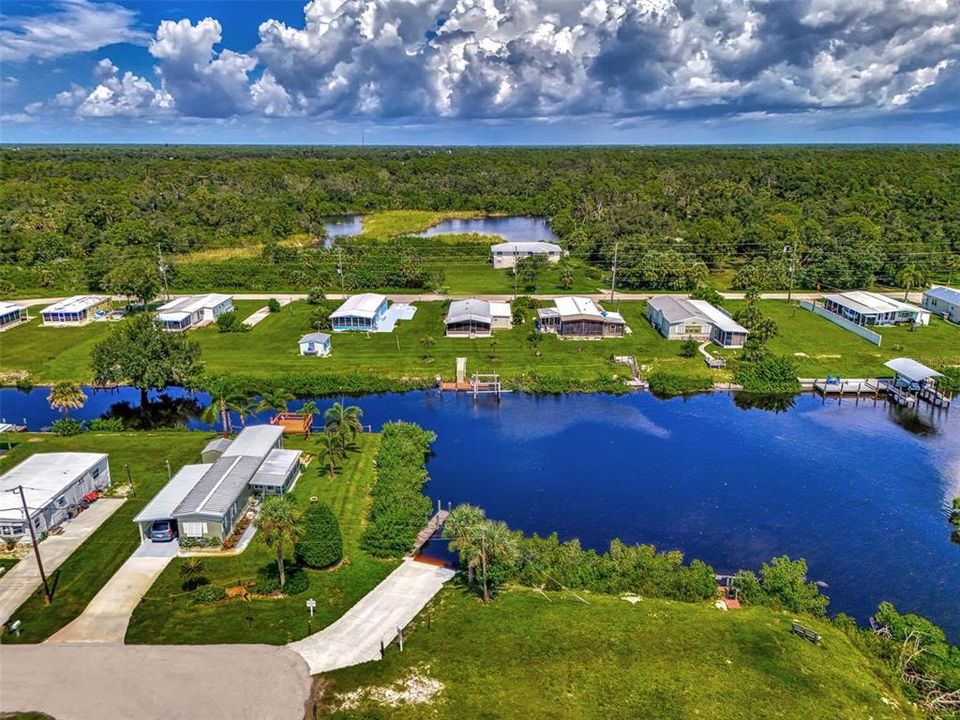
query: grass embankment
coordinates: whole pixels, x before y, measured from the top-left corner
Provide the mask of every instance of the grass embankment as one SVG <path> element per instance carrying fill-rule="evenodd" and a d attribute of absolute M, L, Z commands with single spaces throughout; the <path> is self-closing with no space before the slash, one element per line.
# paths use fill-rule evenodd
<path fill-rule="evenodd" d="M 294 496 L 302 508 L 307 508 L 311 496 L 329 505 L 339 519 L 344 543 L 344 561 L 332 570 L 306 570 L 310 583 L 308 590 L 300 594 L 280 599 L 231 599 L 209 604 L 194 605 L 190 594 L 185 592 L 179 571 L 184 559 L 175 559 L 165 570 L 133 614 L 126 638 L 126 643 L 173 644 L 251 643 L 281 644 L 304 637 L 309 632 L 305 599 L 314 598 L 317 604 L 311 630 L 315 632 L 334 621 L 384 578 L 396 566 L 396 562 L 377 560 L 360 550 L 359 541 L 368 511 L 369 493 L 375 477 L 374 460 L 380 441 L 380 435 L 362 435 L 357 438 L 357 450 L 350 453 L 340 473 L 331 479 L 317 460 L 306 468 L 294 490 Z M 275 553 L 256 535 L 247 548 L 237 556 L 204 558 L 204 575 L 211 585 L 224 587 L 254 579 L 258 570 L 275 562 Z M 309 451 L 314 442 L 301 439 L 286 439 L 285 446 Z"/>
<path fill-rule="evenodd" d="M 203 433 L 163 432 L 159 433 L 91 433 L 70 437 L 28 434 L 15 436 L 17 446 L 0 461 L 0 472 L 12 467 L 30 455 L 39 452 L 92 451 L 109 453 L 112 483 L 119 486 L 126 483 L 125 465 L 129 465 L 136 492 L 77 549 L 50 578 L 54 601 L 47 607 L 39 589 L 12 616 L 22 621 L 21 636 L 3 635 L 3 642 L 35 643 L 44 640 L 79 615 L 93 597 L 136 548 L 140 540 L 133 518 L 167 481 L 166 460 L 175 471 L 184 464 L 198 462 L 201 449 L 212 435 Z"/>
<path fill-rule="evenodd" d="M 843 633 L 822 620 L 804 620 L 824 637 L 821 647 L 790 634 L 790 616 L 757 606 L 723 614 L 710 606 L 648 599 L 632 604 L 617 598 L 590 594 L 588 606 L 565 594 L 549 593 L 549 599 L 530 591 L 508 590 L 486 607 L 458 588 L 448 588 L 407 628 L 403 654 L 392 644 L 383 661 L 345 669 L 317 678 L 322 710 L 334 718 L 543 718 L 705 718 L 886 719 L 919 717 L 877 662 L 863 655 Z M 402 682 L 414 674 L 440 682 L 443 688 L 423 704 L 377 704 L 375 687 L 403 689 Z M 355 697 L 355 710 L 344 708 L 343 692 Z"/>
<path fill-rule="evenodd" d="M 361 238 L 375 240 L 385 240 L 404 235 L 414 235 L 424 231 L 448 219 L 460 219 L 482 217 L 483 213 L 476 211 L 438 211 L 416 210 L 392 210 L 374 213 L 364 216 Z"/>
<path fill-rule="evenodd" d="M 775 320 L 779 327 L 779 334 L 768 342 L 771 352 L 793 356 L 800 377 L 822 378 L 832 373 L 851 378 L 888 377 L 893 373 L 882 364 L 893 357 L 910 357 L 933 367 L 960 364 L 960 329 L 937 318 L 932 318 L 929 326 L 911 330 L 907 327 L 878 327 L 873 329 L 883 336 L 883 342 L 879 347 L 819 316 L 786 301 L 761 301 L 760 307 L 763 314 Z M 746 304 L 742 301 L 724 301 L 724 307 L 734 313 Z"/>

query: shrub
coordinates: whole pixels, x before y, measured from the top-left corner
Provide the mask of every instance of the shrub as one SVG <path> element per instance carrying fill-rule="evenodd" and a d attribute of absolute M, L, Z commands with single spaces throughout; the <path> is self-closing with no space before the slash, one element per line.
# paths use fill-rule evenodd
<path fill-rule="evenodd" d="M 214 585 L 202 585 L 195 590 L 191 592 L 193 604 L 202 604 L 216 602 L 226 598 L 226 591 L 223 587 Z"/>
<path fill-rule="evenodd" d="M 697 289 L 690 293 L 690 299 L 702 300 L 710 303 L 718 307 L 722 305 L 724 299 L 719 292 L 712 288 L 707 287 L 703 287 Z"/>
<path fill-rule="evenodd" d="M 740 361 L 735 371 L 735 380 L 748 392 L 766 393 L 795 394 L 800 390 L 796 367 L 792 357 L 767 354 L 759 359 L 752 361 Z"/>
<path fill-rule="evenodd" d="M 90 421 L 88 427 L 90 431 L 111 432 L 120 432 L 124 430 L 123 420 L 120 418 L 100 418 Z"/>
<path fill-rule="evenodd" d="M 270 298 L 268 302 L 268 308 L 271 313 L 275 313 L 280 312 L 281 308 L 280 302 L 275 298 Z"/>
<path fill-rule="evenodd" d="M 684 395 L 713 389 L 713 379 L 707 375 L 682 375 L 659 371 L 654 371 L 647 378 L 651 392 L 656 394 L 666 396 Z"/>
<path fill-rule="evenodd" d="M 394 422 L 383 425 L 381 445 L 376 459 L 377 477 L 372 492 L 373 500 L 369 521 L 362 538 L 363 548 L 377 557 L 397 557 L 409 550 L 419 531 L 425 523 L 431 510 L 431 501 L 422 494 L 422 488 L 429 478 L 425 465 L 427 454 L 436 437 L 434 433 L 424 430 L 414 423 Z"/>
<path fill-rule="evenodd" d="M 219 541 L 213 538 L 198 537 L 181 537 L 178 543 L 180 547 L 193 548 L 217 547 L 221 544 Z"/>
<path fill-rule="evenodd" d="M 51 425 L 51 430 L 58 435 L 63 436 L 73 436 L 78 435 L 86 431 L 86 425 L 82 421 L 72 418 L 61 418 L 54 421 Z"/>
<path fill-rule="evenodd" d="M 286 582 L 281 590 L 279 575 L 275 562 L 262 567 L 258 572 L 255 583 L 251 589 L 254 594 L 261 595 L 269 595 L 279 590 L 285 595 L 289 596 L 306 592 L 309 588 L 309 578 L 304 570 L 288 563 L 285 564 L 285 576 Z"/>
<path fill-rule="evenodd" d="M 792 560 L 785 555 L 773 559 L 769 564 L 763 563 L 758 577 L 749 571 L 742 571 L 737 574 L 737 583 L 740 598 L 753 603 L 821 616 L 825 613 L 830 598 L 821 594 L 817 584 L 807 581 L 807 565 L 804 559 Z"/>
<path fill-rule="evenodd" d="M 682 342 L 680 352 L 681 357 L 690 358 L 696 357 L 698 353 L 699 343 L 693 339 L 687 339 Z"/>
<path fill-rule="evenodd" d="M 331 566 L 340 561 L 343 555 L 343 543 L 338 519 L 325 503 L 314 503 L 305 513 L 303 522 L 304 532 L 302 539 L 295 544 L 294 551 L 298 563 L 313 568 L 322 568 Z"/>
<path fill-rule="evenodd" d="M 326 297 L 322 288 L 314 288 L 309 291 L 306 302 L 311 305 L 317 305 L 326 301 Z"/>
<path fill-rule="evenodd" d="M 250 327 L 244 324 L 235 310 L 223 313 L 217 318 L 217 325 L 220 333 L 237 333 L 250 331 Z"/>

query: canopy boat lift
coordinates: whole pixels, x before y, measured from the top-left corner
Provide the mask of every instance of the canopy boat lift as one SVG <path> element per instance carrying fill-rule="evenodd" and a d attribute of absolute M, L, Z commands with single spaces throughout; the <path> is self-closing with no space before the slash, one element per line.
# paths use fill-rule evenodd
<path fill-rule="evenodd" d="M 921 401 L 939 408 L 948 408 L 952 399 L 951 394 L 940 387 L 940 379 L 944 375 L 910 358 L 895 358 L 883 364 L 894 371 L 894 380 L 885 382 L 886 391 L 892 402 L 902 405 L 914 405 Z"/>

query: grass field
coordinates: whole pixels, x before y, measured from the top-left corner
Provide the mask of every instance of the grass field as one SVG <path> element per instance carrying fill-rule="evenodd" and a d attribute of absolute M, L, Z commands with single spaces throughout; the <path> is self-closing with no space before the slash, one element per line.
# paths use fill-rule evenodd
<path fill-rule="evenodd" d="M 527 338 L 533 326 L 532 314 L 524 326 L 494 333 L 495 351 L 490 339 L 445 338 L 443 322 L 445 311 L 442 302 L 418 303 L 414 320 L 399 323 L 392 334 L 339 333 L 334 336 L 332 356 L 324 359 L 300 357 L 296 340 L 310 329 L 311 305 L 298 301 L 269 316 L 246 334 L 221 334 L 214 325 L 190 332 L 190 336 L 200 342 L 204 364 L 213 373 L 236 373 L 265 378 L 281 373 L 300 372 L 329 373 L 358 371 L 389 379 L 453 377 L 456 356 L 468 357 L 468 372 L 498 372 L 509 380 L 533 372 L 562 378 L 588 380 L 625 374 L 626 367 L 612 363 L 613 355 L 633 355 L 647 371 L 657 368 L 684 375 L 709 373 L 700 358 L 680 358 L 680 344 L 663 340 L 644 318 L 645 302 L 625 300 L 618 305 L 633 332 L 624 338 L 599 341 L 563 341 L 548 335 L 533 350 Z M 908 356 L 935 366 L 960 363 L 960 329 L 933 318 L 930 326 L 911 331 L 905 328 L 881 328 L 885 343 L 879 348 L 820 317 L 780 300 L 761 301 L 761 310 L 777 322 L 781 333 L 769 343 L 770 350 L 795 357 L 800 377 L 824 377 L 828 374 L 856 377 L 889 375 L 882 362 L 893 357 Z M 29 371 L 35 383 L 66 379 L 89 380 L 89 349 L 109 329 L 102 322 L 82 328 L 60 329 L 42 328 L 32 323 L 4 332 L 0 362 L 0 372 Z M 235 305 L 243 318 L 264 305 L 265 301 L 237 301 Z M 725 301 L 725 306 L 733 312 L 743 305 L 741 301 Z M 430 349 L 423 348 L 420 339 L 429 336 L 436 340 Z M 729 379 L 729 372 L 720 371 L 711 375 L 719 381 Z"/>
<path fill-rule="evenodd" d="M 39 643 L 73 620 L 139 544 L 139 533 L 132 519 L 167 481 L 166 459 L 175 471 L 184 464 L 198 462 L 201 449 L 212 435 L 204 433 L 163 432 L 159 433 L 120 433 L 112 434 L 90 433 L 72 437 L 24 434 L 14 436 L 18 444 L 0 462 L 1 473 L 35 452 L 80 451 L 96 451 L 110 454 L 111 477 L 114 484 L 126 483 L 125 465 L 129 465 L 136 492 L 51 575 L 54 602 L 46 607 L 40 589 L 12 615 L 23 622 L 20 636 L 3 635 L 3 642 Z"/>
<path fill-rule="evenodd" d="M 588 606 L 567 595 L 549 594 L 549 598 L 523 590 L 510 590 L 485 607 L 455 587 L 446 589 L 406 632 L 403 654 L 392 644 L 383 661 L 345 669 L 317 678 L 321 715 L 336 718 L 379 718 L 386 720 L 485 718 L 550 718 L 557 720 L 595 718 L 679 719 L 684 718 L 813 720 L 920 718 L 877 663 L 860 652 L 843 633 L 822 621 L 804 620 L 823 636 L 822 646 L 814 645 L 789 633 L 790 616 L 760 607 L 722 613 L 710 606 L 648 599 L 632 604 L 610 596 L 588 595 Z M 424 703 L 377 703 L 386 688 L 404 690 L 403 681 L 418 677 L 438 682 L 441 689 Z M 412 686 L 429 687 L 426 682 L 414 680 Z"/>
<path fill-rule="evenodd" d="M 374 213 L 364 216 L 362 237 L 373 240 L 387 240 L 393 237 L 416 234 L 423 231 L 448 219 L 454 219 L 479 217 L 484 214 L 477 211 L 436 211 L 414 210 L 393 210 Z"/>
<path fill-rule="evenodd" d="M 937 318 L 932 318 L 929 326 L 912 331 L 904 327 L 887 327 L 875 328 L 883 337 L 883 344 L 879 347 L 798 306 L 781 301 L 762 301 L 761 311 L 776 321 L 780 330 L 779 335 L 771 340 L 768 346 L 774 352 L 793 356 L 797 364 L 799 376 L 824 378 L 830 373 L 855 378 L 892 376 L 892 372 L 883 366 L 884 362 L 894 357 L 910 357 L 933 367 L 960 364 L 960 328 L 952 326 Z M 732 313 L 744 306 L 744 302 L 731 300 L 723 304 Z"/>
<path fill-rule="evenodd" d="M 165 570 L 134 613 L 126 637 L 127 643 L 172 644 L 250 643 L 281 644 L 306 636 L 309 631 L 305 600 L 313 597 L 317 602 L 312 628 L 314 632 L 334 621 L 386 576 L 395 566 L 394 562 L 377 560 L 359 550 L 359 542 L 374 477 L 374 459 L 379 443 L 379 435 L 362 435 L 358 439 L 356 452 L 351 453 L 341 473 L 332 480 L 316 460 L 305 470 L 294 490 L 294 497 L 305 508 L 313 496 L 328 504 L 339 519 L 344 541 L 344 562 L 336 569 L 325 571 L 307 570 L 310 581 L 309 589 L 302 594 L 282 599 L 256 599 L 248 601 L 238 598 L 212 604 L 194 605 L 183 588 L 178 569 L 183 561 L 177 558 Z M 274 553 L 256 535 L 244 552 L 236 556 L 204 559 L 205 576 L 212 585 L 235 586 L 238 580 L 252 580 L 260 568 L 275 562 Z M 309 451 L 314 441 L 289 438 L 284 446 Z"/>

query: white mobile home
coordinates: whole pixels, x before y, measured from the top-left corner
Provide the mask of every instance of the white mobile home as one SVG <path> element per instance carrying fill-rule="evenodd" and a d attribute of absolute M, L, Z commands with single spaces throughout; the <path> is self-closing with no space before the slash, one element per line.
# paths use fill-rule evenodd
<path fill-rule="evenodd" d="M 308 356 L 325 357 L 329 356 L 331 349 L 331 338 L 329 334 L 317 332 L 304 335 L 299 340 L 299 351 L 301 356 Z"/>
<path fill-rule="evenodd" d="M 110 300 L 107 296 L 91 295 L 79 295 L 61 300 L 45 308 L 41 312 L 42 321 L 44 326 L 79 326 L 84 325 L 96 319 L 105 319 L 110 312 Z"/>
<path fill-rule="evenodd" d="M 110 474 L 107 454 L 98 453 L 59 452 L 34 454 L 0 477 L 0 496 L 4 500 L 0 509 L 0 539 L 9 538 L 16 539 L 28 534 L 18 488 L 22 486 L 28 510 L 37 535 L 51 530 L 73 514 L 83 496 L 90 492 L 103 490 L 110 485 Z"/>
<path fill-rule="evenodd" d="M 538 309 L 538 328 L 545 332 L 552 332 L 563 338 L 582 339 L 595 339 L 615 337 L 622 337 L 626 331 L 625 321 L 619 313 L 607 311 L 591 299 L 582 297 L 562 297 L 554 299 L 554 307 Z"/>
<path fill-rule="evenodd" d="M 446 335 L 450 337 L 489 337 L 494 329 L 510 329 L 512 317 L 510 304 L 505 302 L 493 302 L 472 298 L 451 302 L 445 319 Z"/>
<path fill-rule="evenodd" d="M 232 296 L 221 294 L 208 294 L 204 295 L 179 297 L 169 301 L 158 308 L 156 317 L 166 331 L 180 331 L 205 325 L 215 321 L 222 314 L 233 310 Z"/>
<path fill-rule="evenodd" d="M 918 325 L 928 325 L 931 311 L 877 293 L 865 291 L 853 291 L 844 293 L 823 295 L 823 309 L 859 326 L 878 326 L 910 323 Z"/>
<path fill-rule="evenodd" d="M 654 297 L 647 301 L 647 319 L 667 340 L 683 340 L 692 339 L 704 342 L 710 341 L 724 348 L 739 348 L 743 346 L 749 331 L 720 309 L 705 301 L 676 296 L 665 295 Z"/>
<path fill-rule="evenodd" d="M 562 255 L 562 250 L 560 246 L 552 243 L 538 241 L 534 242 L 505 242 L 491 246 L 492 261 L 494 269 L 504 269 L 516 267 L 518 260 L 536 255 L 542 255 L 551 263 L 559 262 Z"/>
<path fill-rule="evenodd" d="M 921 305 L 933 314 L 955 323 L 960 323 L 960 290 L 944 286 L 934 286 L 923 293 Z"/>
<path fill-rule="evenodd" d="M 354 331 L 376 331 L 380 322 L 387 313 L 388 305 L 386 296 L 374 293 L 362 293 L 350 297 L 342 303 L 340 307 L 329 316 L 333 332 Z"/>
<path fill-rule="evenodd" d="M 27 309 L 16 304 L 7 302 L 0 302 L 0 332 L 19 324 L 28 320 L 28 316 Z"/>

